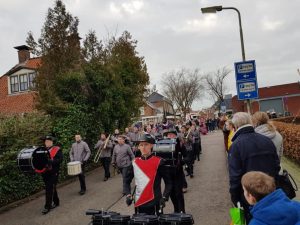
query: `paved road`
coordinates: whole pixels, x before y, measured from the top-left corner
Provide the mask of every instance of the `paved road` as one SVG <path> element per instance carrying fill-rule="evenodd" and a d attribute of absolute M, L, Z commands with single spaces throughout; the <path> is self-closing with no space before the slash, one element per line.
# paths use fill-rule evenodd
<path fill-rule="evenodd" d="M 42 215 L 41 212 L 44 202 L 44 196 L 40 197 L 4 213 L 0 214 L 0 225 L 84 225 L 89 223 L 90 218 L 84 214 L 87 209 L 105 209 L 121 196 L 121 177 L 117 176 L 111 179 L 107 182 L 102 182 L 103 174 L 102 169 L 97 169 L 88 175 L 86 179 L 88 192 L 83 196 L 78 196 L 79 186 L 78 181 L 69 184 L 58 189 L 58 193 L 61 201 L 61 205 L 46 215 Z M 191 213 L 194 217 L 196 225 L 229 225 L 229 220 L 228 211 L 231 206 L 228 193 L 228 175 L 226 167 L 226 157 L 223 148 L 223 140 L 221 131 L 216 133 L 212 133 L 202 137 L 203 152 L 200 162 L 196 162 L 195 167 L 195 177 L 192 179 L 188 179 L 189 188 L 185 196 L 187 213 Z M 111 210 L 130 215 L 134 212 L 132 207 L 127 207 L 124 198 L 111 208 Z M 168 203 L 165 212 L 172 212 L 171 203 Z"/>

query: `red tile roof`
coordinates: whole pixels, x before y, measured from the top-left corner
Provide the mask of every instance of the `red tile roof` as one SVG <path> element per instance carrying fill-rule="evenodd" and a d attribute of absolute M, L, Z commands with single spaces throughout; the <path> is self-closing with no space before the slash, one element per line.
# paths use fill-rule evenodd
<path fill-rule="evenodd" d="M 25 66 L 26 68 L 35 69 L 36 69 L 40 66 L 41 62 L 41 57 L 36 57 L 38 58 L 30 58 L 30 59 L 26 61 Z"/>
<path fill-rule="evenodd" d="M 5 75 L 9 75 L 14 73 L 19 70 L 24 68 L 31 69 L 37 69 L 41 63 L 41 57 L 37 57 L 35 58 L 31 58 L 27 60 L 24 62 L 20 63 L 16 65 L 8 71 Z"/>

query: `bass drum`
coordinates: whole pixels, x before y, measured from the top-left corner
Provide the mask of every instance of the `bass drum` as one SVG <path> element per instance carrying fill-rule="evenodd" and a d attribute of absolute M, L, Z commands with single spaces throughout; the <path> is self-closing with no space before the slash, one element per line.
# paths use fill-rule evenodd
<path fill-rule="evenodd" d="M 25 173 L 34 173 L 36 169 L 39 170 L 43 170 L 46 166 L 50 157 L 50 155 L 48 151 L 43 147 L 32 147 L 28 148 L 22 149 L 18 155 L 17 159 L 17 163 L 19 170 Z"/>
<path fill-rule="evenodd" d="M 161 225 L 193 225 L 194 223 L 194 221 L 192 215 L 188 214 L 178 213 L 174 213 L 172 214 L 164 214 L 160 215 L 159 220 Z"/>

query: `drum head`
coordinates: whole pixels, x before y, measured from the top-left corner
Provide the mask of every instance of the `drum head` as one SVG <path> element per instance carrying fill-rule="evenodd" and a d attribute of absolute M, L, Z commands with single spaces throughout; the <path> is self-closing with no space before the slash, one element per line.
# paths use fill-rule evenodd
<path fill-rule="evenodd" d="M 50 155 L 47 149 L 43 147 L 38 147 L 40 148 L 35 149 L 33 153 L 32 154 L 32 163 L 34 168 L 40 170 L 44 169 L 48 163 L 48 159 L 50 158 Z"/>
<path fill-rule="evenodd" d="M 25 173 L 34 173 L 34 169 L 32 163 L 32 155 L 34 151 L 37 148 L 33 148 L 33 147 L 31 148 L 26 148 L 21 150 L 17 157 L 17 163 L 20 170 L 21 171 Z"/>
<path fill-rule="evenodd" d="M 81 164 L 81 162 L 79 161 L 75 161 L 67 163 L 67 165 L 74 165 Z"/>

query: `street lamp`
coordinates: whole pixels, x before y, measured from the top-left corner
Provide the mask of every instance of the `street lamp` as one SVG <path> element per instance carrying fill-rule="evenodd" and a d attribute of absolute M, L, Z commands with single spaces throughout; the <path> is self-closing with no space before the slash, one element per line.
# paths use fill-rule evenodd
<path fill-rule="evenodd" d="M 246 61 L 245 52 L 244 44 L 243 33 L 242 28 L 241 17 L 240 13 L 238 9 L 233 7 L 232 7 L 214 6 L 210 7 L 201 8 L 201 12 L 204 14 L 205 13 L 217 13 L 215 12 L 229 9 L 234 10 L 238 13 L 239 24 L 240 38 L 241 44 L 242 56 L 242 60 L 245 61 Z M 248 113 L 251 113 L 251 106 L 250 101 L 251 100 L 247 99 L 247 109 Z"/>

